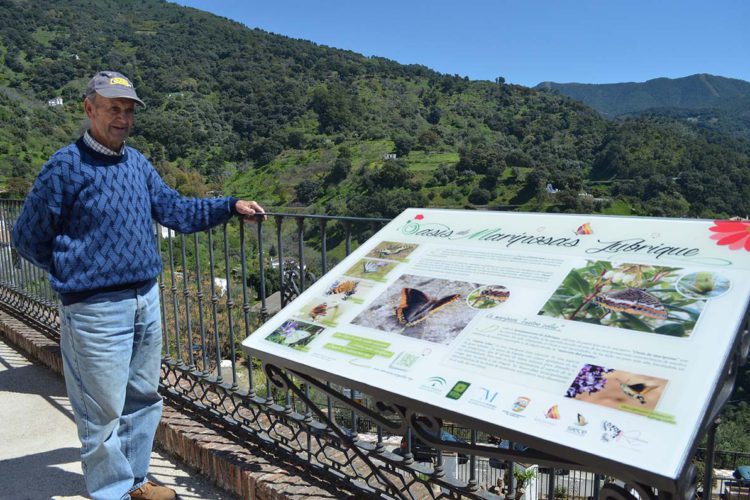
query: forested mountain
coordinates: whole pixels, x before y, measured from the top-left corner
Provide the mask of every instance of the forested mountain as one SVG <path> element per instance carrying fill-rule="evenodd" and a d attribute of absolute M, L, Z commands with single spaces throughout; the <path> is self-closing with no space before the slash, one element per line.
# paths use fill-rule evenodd
<path fill-rule="evenodd" d="M 590 84 L 544 82 L 534 87 L 539 90 L 552 91 L 589 105 L 608 118 L 639 115 L 657 115 L 683 120 L 692 125 L 716 130 L 750 140 L 750 82 L 706 74 L 698 74 L 678 79 L 659 78 L 640 83 Z"/>
<path fill-rule="evenodd" d="M 736 108 L 739 101 L 747 105 L 750 94 L 750 82 L 706 74 L 699 74 L 676 79 L 659 78 L 640 83 L 589 84 L 542 82 L 535 89 L 551 89 L 576 100 L 581 101 L 594 108 L 605 116 L 612 117 L 658 108 L 702 109 L 709 108 L 728 110 Z"/>
<path fill-rule="evenodd" d="M 47 0 L 43 2 L 0 0 L 0 174 L 8 196 L 23 196 L 45 158 L 81 133 L 81 93 L 89 77 L 99 69 L 115 69 L 130 76 L 148 107 L 138 113 L 135 135 L 129 142 L 148 154 L 167 181 L 187 194 L 202 194 L 212 189 L 258 199 L 269 207 L 308 206 L 314 211 L 354 215 L 393 216 L 406 206 L 443 206 L 714 217 L 750 213 L 750 143 L 716 129 L 693 126 L 682 117 L 646 116 L 608 122 L 590 107 L 555 93 L 506 84 L 502 78 L 488 82 L 441 74 L 419 65 L 406 65 L 267 33 L 200 11 L 156 0 Z M 48 99 L 62 96 L 63 106 L 48 107 Z"/>

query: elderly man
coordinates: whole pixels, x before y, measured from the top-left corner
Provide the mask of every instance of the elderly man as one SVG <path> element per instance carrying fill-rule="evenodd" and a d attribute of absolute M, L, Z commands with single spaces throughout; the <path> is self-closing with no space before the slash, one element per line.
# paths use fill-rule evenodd
<path fill-rule="evenodd" d="M 175 491 L 146 480 L 154 436 L 161 415 L 162 400 L 157 391 L 159 381 L 162 339 L 159 300 L 155 279 L 161 271 L 161 261 L 153 231 L 152 218 L 167 227 L 186 233 L 207 229 L 239 215 L 247 219 L 266 216 L 258 203 L 230 198 L 204 199 L 183 197 L 166 185 L 143 154 L 124 144 L 134 124 L 135 105 L 144 106 L 129 79 L 117 72 L 101 71 L 90 80 L 85 93 L 84 109 L 91 126 L 78 141 L 56 152 L 42 168 L 13 230 L 13 242 L 19 254 L 48 271 L 51 287 L 60 294 L 61 344 L 67 390 L 76 418 L 86 487 L 93 499 L 175 499 Z"/>

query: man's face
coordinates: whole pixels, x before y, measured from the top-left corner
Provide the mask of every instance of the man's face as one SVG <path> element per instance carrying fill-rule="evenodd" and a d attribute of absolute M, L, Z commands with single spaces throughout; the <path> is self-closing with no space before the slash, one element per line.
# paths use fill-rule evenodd
<path fill-rule="evenodd" d="M 134 124 L 135 101 L 125 98 L 107 98 L 97 94 L 93 102 L 88 98 L 84 100 L 84 109 L 91 122 L 90 133 L 96 141 L 114 151 L 118 151 L 128 136 Z"/>

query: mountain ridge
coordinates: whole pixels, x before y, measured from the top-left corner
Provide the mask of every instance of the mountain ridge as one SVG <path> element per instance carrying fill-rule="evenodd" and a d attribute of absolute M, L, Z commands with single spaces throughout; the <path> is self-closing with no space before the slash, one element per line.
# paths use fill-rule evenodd
<path fill-rule="evenodd" d="M 656 108 L 695 109 L 716 109 L 727 111 L 734 110 L 738 102 L 743 102 L 750 97 L 750 82 L 739 79 L 731 78 L 702 73 L 679 78 L 656 78 L 642 82 L 631 82 L 599 84 L 543 82 L 533 87 L 538 90 L 554 91 L 591 106 L 608 118 L 645 111 Z"/>

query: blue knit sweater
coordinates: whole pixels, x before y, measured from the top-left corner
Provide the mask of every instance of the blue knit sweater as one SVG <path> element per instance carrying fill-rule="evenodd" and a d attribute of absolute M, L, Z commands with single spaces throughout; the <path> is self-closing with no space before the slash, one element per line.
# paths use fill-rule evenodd
<path fill-rule="evenodd" d="M 75 143 L 57 151 L 42 168 L 15 224 L 12 235 L 14 246 L 22 256 L 48 271 L 52 288 L 62 295 L 106 289 L 153 279 L 161 272 L 161 260 L 155 237 L 152 218 L 164 226 L 186 233 L 201 231 L 231 219 L 237 199 L 231 198 L 204 199 L 183 197 L 165 184 L 148 160 L 137 150 L 127 146 L 121 156 L 107 156 L 94 151 L 80 139 Z"/>

